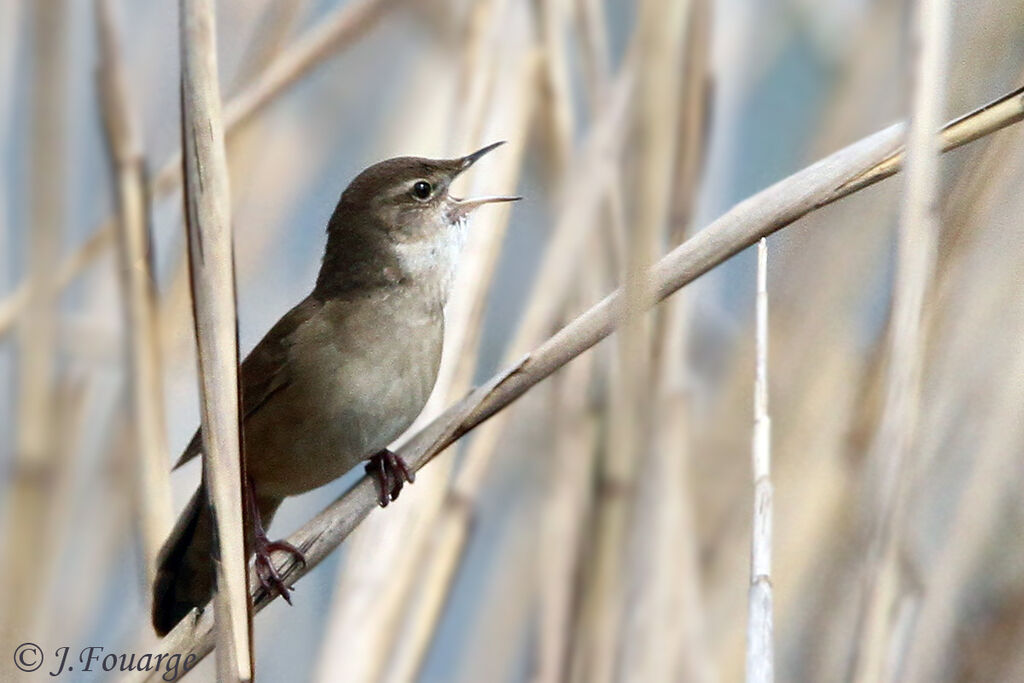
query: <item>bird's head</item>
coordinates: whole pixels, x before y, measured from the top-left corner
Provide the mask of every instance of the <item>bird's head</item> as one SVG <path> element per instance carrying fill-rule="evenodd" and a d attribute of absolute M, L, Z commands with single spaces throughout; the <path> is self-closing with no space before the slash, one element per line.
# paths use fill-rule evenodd
<path fill-rule="evenodd" d="M 413 282 L 426 286 L 446 300 L 464 237 L 466 219 L 475 209 L 486 204 L 518 200 L 516 196 L 489 196 L 467 199 L 452 196 L 449 190 L 455 179 L 486 154 L 504 143 L 498 141 L 466 156 L 450 159 L 431 159 L 412 157 L 398 157 L 374 164 L 358 175 L 343 192 L 328 228 L 329 236 L 320 282 L 343 290 L 361 283 Z"/>
<path fill-rule="evenodd" d="M 342 195 L 339 207 L 345 207 L 349 214 L 360 213 L 372 217 L 377 226 L 387 231 L 393 242 L 404 243 L 435 239 L 444 232 L 460 226 L 474 209 L 489 203 L 514 201 L 520 198 L 513 196 L 490 196 L 468 199 L 453 197 L 449 190 L 455 179 L 486 154 L 505 143 L 496 142 L 466 156 L 450 159 L 431 159 L 412 157 L 400 157 L 382 161 L 367 168 L 354 179 Z"/>

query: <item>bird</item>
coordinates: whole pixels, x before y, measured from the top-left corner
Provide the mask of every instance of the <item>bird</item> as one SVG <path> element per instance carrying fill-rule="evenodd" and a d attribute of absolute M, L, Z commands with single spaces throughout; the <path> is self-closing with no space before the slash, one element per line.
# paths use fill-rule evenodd
<path fill-rule="evenodd" d="M 357 175 L 342 193 L 327 225 L 327 240 L 319 273 L 311 293 L 280 318 L 241 363 L 239 374 L 242 432 L 252 530 L 248 528 L 257 576 L 266 591 L 276 590 L 290 603 L 289 590 L 270 561 L 270 552 L 283 549 L 305 563 L 303 553 L 285 541 L 269 541 L 266 531 L 282 501 L 333 481 L 362 462 L 377 484 L 381 508 L 397 498 L 405 482 L 413 483 L 415 473 L 387 446 L 414 422 L 432 391 L 440 366 L 444 333 L 444 310 L 452 287 L 471 212 L 486 204 L 519 200 L 517 196 L 488 196 L 462 200 L 449 194 L 452 182 L 482 157 L 504 143 L 496 142 L 465 156 L 452 159 L 397 157 L 373 164 Z M 159 636 L 164 636 L 194 608 L 203 609 L 214 592 L 214 523 L 205 482 L 201 481 L 158 554 L 153 589 L 151 623 Z M 186 447 L 174 469 L 202 453 L 201 427 Z"/>

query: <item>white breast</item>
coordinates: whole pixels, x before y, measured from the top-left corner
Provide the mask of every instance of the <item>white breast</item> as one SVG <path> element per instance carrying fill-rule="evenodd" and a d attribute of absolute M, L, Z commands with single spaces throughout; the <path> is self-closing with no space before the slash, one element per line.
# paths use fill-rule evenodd
<path fill-rule="evenodd" d="M 435 283 L 434 292 L 443 302 L 447 300 L 458 262 L 459 257 L 466 238 L 466 221 L 463 219 L 429 239 L 396 244 L 395 249 L 401 267 L 404 273 L 420 284 Z"/>

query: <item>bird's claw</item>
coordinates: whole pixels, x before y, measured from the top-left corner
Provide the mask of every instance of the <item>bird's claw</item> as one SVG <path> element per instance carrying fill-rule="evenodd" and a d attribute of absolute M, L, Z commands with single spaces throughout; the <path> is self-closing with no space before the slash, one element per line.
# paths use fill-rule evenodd
<path fill-rule="evenodd" d="M 292 589 L 287 586 L 272 560 L 271 552 L 276 551 L 282 551 L 290 553 L 296 560 L 305 567 L 307 563 L 304 553 L 292 544 L 285 541 L 269 541 L 264 534 L 258 532 L 254 544 L 254 565 L 257 576 L 263 589 L 271 596 L 276 590 L 287 603 L 291 605 L 290 593 Z"/>
<path fill-rule="evenodd" d="M 385 449 L 370 458 L 365 467 L 366 473 L 376 479 L 379 491 L 378 498 L 378 504 L 382 507 L 386 507 L 390 501 L 396 500 L 406 482 L 412 484 L 415 480 L 415 473 L 410 469 L 401 456 L 389 450 Z"/>

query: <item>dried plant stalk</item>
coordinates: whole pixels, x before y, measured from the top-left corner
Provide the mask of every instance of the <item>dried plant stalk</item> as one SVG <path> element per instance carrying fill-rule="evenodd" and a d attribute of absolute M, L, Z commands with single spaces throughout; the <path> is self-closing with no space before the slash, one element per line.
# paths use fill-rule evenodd
<path fill-rule="evenodd" d="M 129 338 L 128 376 L 131 385 L 132 425 L 136 450 L 137 494 L 141 524 L 147 582 L 152 581 L 157 555 L 172 525 L 172 509 L 164 419 L 164 407 L 159 343 L 156 335 L 155 294 L 149 243 L 149 207 L 144 164 L 134 112 L 129 99 L 123 63 L 117 43 L 119 35 L 110 0 L 96 0 L 96 10 L 100 52 L 99 84 L 109 151 L 114 175 L 122 276 L 121 281 Z"/>
<path fill-rule="evenodd" d="M 895 625 L 892 621 L 900 591 L 898 556 L 910 482 L 917 451 L 916 430 L 922 368 L 922 351 L 925 340 L 922 330 L 925 298 L 932 277 L 939 226 L 938 208 L 941 144 L 939 135 L 944 109 L 952 8 L 941 0 L 918 0 L 915 29 L 919 39 L 912 80 L 914 85 L 907 150 L 907 176 L 901 217 L 894 288 L 885 408 L 872 450 L 872 460 L 878 472 L 878 507 L 880 518 L 874 531 L 868 561 L 868 587 L 864 599 L 857 655 L 853 677 L 857 681 L 896 680 L 900 661 L 904 648 L 893 640 Z"/>
<path fill-rule="evenodd" d="M 767 241 L 762 237 L 757 249 L 756 342 L 756 365 L 754 399 L 754 423 L 752 443 L 754 494 L 746 665 L 746 680 L 750 683 L 771 683 L 774 679 L 774 659 L 771 561 L 772 555 L 772 501 L 773 493 L 771 479 L 771 424 L 768 412 L 768 367 L 767 346 L 768 342 L 767 259 Z"/>
<path fill-rule="evenodd" d="M 552 460 L 542 512 L 539 546 L 538 577 L 539 604 L 536 672 L 533 677 L 534 683 L 559 683 L 566 680 L 567 660 L 574 630 L 573 605 L 577 592 L 575 588 L 587 515 L 591 506 L 591 483 L 598 446 L 599 424 L 586 401 L 593 372 L 593 354 L 588 354 L 566 369 L 555 393 L 560 420 L 550 456 Z"/>
<path fill-rule="evenodd" d="M 0 158 L 6 158 L 10 137 L 13 92 L 14 68 L 15 60 L 20 45 L 19 34 L 16 28 L 20 26 L 22 3 L 11 2 L 0 5 Z M 4 169 L 0 167 L 0 250 L 10 250 L 9 235 L 9 223 L 8 188 L 11 184 Z M 4 326 L 6 317 L 10 315 L 8 299 L 0 305 L 0 326 Z M 0 282 L 0 286 L 5 287 L 9 285 L 5 282 Z"/>
<path fill-rule="evenodd" d="M 634 323 L 626 323 L 619 341 L 619 370 L 631 381 L 614 398 L 622 404 L 613 410 L 607 461 L 629 476 L 609 480 L 603 487 L 610 495 L 613 510 L 618 497 L 624 500 L 625 537 L 616 549 L 623 574 L 615 605 L 606 604 L 607 644 L 595 643 L 583 660 L 609 659 L 615 680 L 666 680 L 678 677 L 678 643 L 668 640 L 681 635 L 677 630 L 681 610 L 691 608 L 673 601 L 681 596 L 673 589 L 679 569 L 671 548 L 685 542 L 672 535 L 685 520 L 686 493 L 677 489 L 686 482 L 680 468 L 686 465 L 679 452 L 662 451 L 663 440 L 678 436 L 661 430 L 651 417 L 658 415 L 677 421 L 681 416 L 664 416 L 654 401 L 667 386 L 660 376 L 669 360 L 656 350 L 665 342 L 657 322 L 680 303 L 674 301 L 654 319 L 643 314 L 649 295 L 648 264 L 674 231 L 671 222 L 676 194 L 693 196 L 695 177 L 676 178 L 680 154 L 684 77 L 693 7 L 690 0 L 646 2 L 639 5 L 637 48 L 638 89 L 634 144 L 636 172 L 633 229 L 626 238 L 627 270 L 625 277 L 626 314 Z M 624 422 L 626 443 L 616 444 L 616 422 Z"/>
<path fill-rule="evenodd" d="M 217 67 L 215 19 L 211 0 L 181 0 L 182 141 L 189 253 L 200 378 L 204 482 L 208 489 L 217 542 L 215 563 L 217 588 L 214 598 L 218 645 L 218 678 L 223 681 L 247 681 L 252 679 L 251 626 L 243 502 L 244 465 L 240 443 L 237 326 L 230 215 L 229 184 Z"/>
<path fill-rule="evenodd" d="M 546 105 L 543 111 L 548 135 L 553 144 L 548 146 L 549 164 L 554 172 L 551 177 L 563 178 L 571 156 L 573 135 L 572 103 L 566 42 L 567 16 L 567 0 L 534 0 L 533 5 L 542 47 L 541 51 L 543 66 L 540 86 L 544 94 L 542 100 Z"/>
<path fill-rule="evenodd" d="M 46 538 L 53 512 L 48 498 L 54 494 L 53 484 L 62 467 L 53 423 L 58 422 L 56 394 L 57 293 L 51 270 L 58 257 L 65 210 L 63 194 L 66 177 L 66 108 L 68 8 L 63 0 L 43 0 L 31 6 L 35 87 L 30 102 L 32 160 L 30 174 L 28 256 L 26 264 L 26 292 L 21 299 L 27 312 L 18 328 L 17 430 L 13 464 L 5 504 L 5 547 L 0 568 L 0 577 L 10 589 L 0 599 L 0 645 L 5 646 L 21 635 L 12 631 L 33 626 L 35 604 L 41 593 L 43 577 L 49 575 L 56 550 Z"/>
<path fill-rule="evenodd" d="M 536 343 L 557 321 L 573 283 L 574 270 L 567 266 L 568 255 L 578 251 L 588 231 L 597 221 L 597 208 L 610 182 L 608 171 L 618 154 L 624 137 L 621 133 L 631 79 L 623 77 L 618 84 L 615 100 L 601 116 L 574 172 L 568 195 L 573 196 L 547 244 L 539 273 L 536 277 L 515 336 L 507 348 L 506 362 L 513 362 L 519 353 Z M 447 495 L 442 519 L 434 530 L 428 557 L 419 566 L 428 566 L 417 590 L 422 596 L 410 608 L 400 632 L 402 647 L 395 653 L 388 680 L 399 682 L 415 675 L 425 657 L 461 557 L 484 478 L 507 422 L 507 416 L 503 416 L 480 433 L 472 444 Z"/>
<path fill-rule="evenodd" d="M 642 479 L 651 492 L 639 495 L 636 528 L 648 540 L 644 551 L 651 559 L 648 576 L 639 575 L 631 579 L 651 607 L 652 618 L 637 620 L 630 641 L 645 654 L 640 660 L 649 668 L 639 676 L 652 680 L 684 680 L 707 683 L 717 677 L 707 643 L 706 624 L 691 474 L 693 455 L 693 381 L 688 363 L 693 294 L 683 291 L 659 309 L 653 339 L 652 378 L 657 398 L 653 411 L 651 446 L 646 455 L 649 474 Z M 683 241 L 692 228 L 691 221 L 706 150 L 707 76 L 709 53 L 710 8 L 707 0 L 689 1 L 678 108 L 676 154 L 669 220 L 664 228 L 669 248 Z"/>
<path fill-rule="evenodd" d="M 887 176 L 874 170 L 898 150 L 905 126 L 898 123 L 855 143 L 782 180 L 737 205 L 651 267 L 652 297 L 657 302 L 766 236 L 789 225 L 805 215 L 851 194 L 850 184 L 855 178 L 874 177 L 877 181 Z M 474 391 L 417 433 L 399 452 L 412 468 L 418 469 L 446 447 L 512 403 L 539 382 L 610 334 L 617 325 L 622 293 L 617 291 L 567 325 L 533 352 Z M 366 476 L 287 540 L 305 552 L 308 562 L 304 567 L 287 558 L 280 570 L 284 581 L 293 582 L 318 565 L 377 506 L 376 484 Z M 960 144 L 1011 125 L 1024 117 L 1024 97 L 1018 92 L 1002 98 L 998 116 L 990 116 L 991 109 L 961 119 L 945 133 Z M 212 616 L 206 613 L 180 623 L 164 640 L 159 651 L 206 656 L 214 647 Z M 257 612 L 273 600 L 260 591 L 254 604 Z M 148 672 L 130 680 L 149 678 L 153 672 Z"/>

